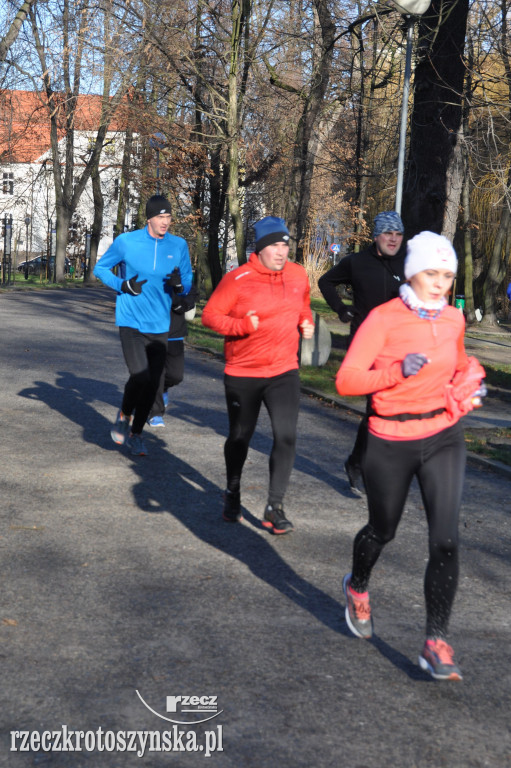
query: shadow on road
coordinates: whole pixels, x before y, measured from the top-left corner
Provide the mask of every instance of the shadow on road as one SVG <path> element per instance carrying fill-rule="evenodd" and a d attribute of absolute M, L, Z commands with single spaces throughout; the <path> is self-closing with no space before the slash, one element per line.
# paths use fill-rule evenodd
<path fill-rule="evenodd" d="M 134 457 L 109 441 L 110 422 L 97 412 L 93 403 L 100 401 L 116 407 L 120 399 L 119 388 L 111 383 L 77 376 L 69 372 L 60 371 L 55 386 L 41 380 L 18 393 L 22 397 L 39 400 L 82 428 L 84 440 L 110 450 L 124 451 L 138 479 L 131 490 L 138 509 L 149 514 L 170 514 L 202 542 L 245 565 L 259 579 L 281 593 L 320 622 L 337 633 L 353 639 L 344 621 L 344 606 L 296 572 L 276 550 L 279 546 L 285 555 L 286 540 L 270 537 L 257 518 L 244 508 L 244 524 L 227 524 L 221 518 L 222 490 L 192 466 L 170 453 L 167 444 L 153 433 L 149 433 L 150 457 Z M 219 423 L 220 417 L 212 419 L 211 410 L 176 401 L 172 416 L 197 425 L 213 426 L 219 434 L 226 434 Z M 377 637 L 370 642 L 384 657 L 414 680 L 424 680 L 425 676 L 412 661 Z M 344 482 L 304 456 L 297 456 L 296 469 L 329 484 L 341 493 Z M 268 455 L 271 445 L 270 437 L 256 432 L 252 448 Z"/>
<path fill-rule="evenodd" d="M 83 431 L 83 439 L 87 442 L 97 444 L 106 449 L 112 450 L 116 447 L 109 439 L 109 430 L 111 425 L 97 410 L 94 404 L 99 401 L 106 403 L 117 409 L 122 396 L 118 387 L 111 383 L 77 376 L 69 372 L 58 372 L 55 386 L 44 381 L 35 381 L 33 385 L 22 390 L 18 393 L 20 397 L 41 401 L 70 421 L 82 427 Z"/>
<path fill-rule="evenodd" d="M 314 461 L 310 457 L 297 452 L 294 464 L 294 469 L 328 485 L 342 496 L 353 497 L 340 462 L 338 466 L 334 465 L 339 471 L 335 474 L 331 472 L 323 465 Z M 172 404 L 172 417 L 197 426 L 203 426 L 214 430 L 219 434 L 227 438 L 227 414 L 221 414 L 221 425 L 218 418 L 213 421 L 211 409 L 205 408 L 186 401 L 174 400 Z M 257 451 L 266 456 L 270 455 L 272 444 L 271 436 L 262 433 L 257 427 L 250 444 L 250 450 Z M 262 407 L 261 416 L 267 419 L 267 414 Z M 354 435 L 357 427 L 353 425 Z M 218 461 L 223 461 L 221 455 Z"/>

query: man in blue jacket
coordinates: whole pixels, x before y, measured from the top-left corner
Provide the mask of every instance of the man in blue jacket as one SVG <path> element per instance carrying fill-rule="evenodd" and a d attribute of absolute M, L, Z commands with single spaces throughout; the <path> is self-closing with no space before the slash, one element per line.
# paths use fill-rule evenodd
<path fill-rule="evenodd" d="M 147 226 L 143 229 L 119 235 L 94 268 L 94 275 L 105 284 L 118 292 L 116 303 L 116 324 L 119 328 L 122 349 L 129 373 L 129 378 L 125 386 L 122 404 L 111 432 L 112 441 L 120 445 L 127 444 L 133 455 L 146 455 L 147 451 L 141 435 L 153 403 L 165 362 L 172 296 L 176 294 L 188 294 L 192 284 L 192 273 L 187 243 L 184 239 L 170 234 L 168 230 L 171 222 L 171 207 L 169 201 L 161 195 L 153 195 L 146 203 Z M 112 269 L 123 264 L 122 277 L 115 275 Z"/>

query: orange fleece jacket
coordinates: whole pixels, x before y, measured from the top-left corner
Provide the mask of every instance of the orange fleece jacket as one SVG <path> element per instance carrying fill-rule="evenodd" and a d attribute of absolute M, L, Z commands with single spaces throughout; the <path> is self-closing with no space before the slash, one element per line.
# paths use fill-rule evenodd
<path fill-rule="evenodd" d="M 382 415 L 393 415 L 401 413 L 426 413 L 446 406 L 446 390 L 456 373 L 466 371 L 470 365 L 464 346 L 465 322 L 461 311 L 447 305 L 435 320 L 420 318 L 398 297 L 374 309 L 360 327 L 337 374 L 336 381 L 337 392 L 342 395 L 355 395 L 372 394 L 372 405 L 375 412 Z M 459 421 L 460 415 L 446 412 L 429 419 L 398 422 L 371 416 L 369 420 L 369 431 L 382 439 L 407 440 L 423 438 L 437 433 Z M 408 353 L 422 353 L 430 360 L 418 373 L 405 379 L 400 364 Z"/>
<path fill-rule="evenodd" d="M 312 323 L 312 314 L 310 308 L 310 289 L 307 275 L 303 267 L 289 260 L 281 271 L 273 271 L 264 267 L 256 254 L 252 253 L 248 263 L 225 275 L 211 296 L 203 311 L 202 321 L 204 325 L 225 336 L 224 352 L 226 361 L 225 374 L 242 377 L 272 377 L 298 368 L 299 325 L 306 320 Z M 255 331 L 247 312 L 255 312 L 259 318 L 259 327 Z"/>

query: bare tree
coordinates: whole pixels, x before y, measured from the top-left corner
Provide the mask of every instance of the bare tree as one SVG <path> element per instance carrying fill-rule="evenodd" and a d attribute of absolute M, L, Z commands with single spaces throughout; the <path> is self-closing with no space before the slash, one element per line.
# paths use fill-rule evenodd
<path fill-rule="evenodd" d="M 43 20 L 36 13 L 34 8 L 30 9 L 32 32 L 36 50 L 40 65 L 50 126 L 50 139 L 56 202 L 57 234 L 56 257 L 56 282 L 64 280 L 64 263 L 69 231 L 69 224 L 88 181 L 98 165 L 110 122 L 126 92 L 132 77 L 131 67 L 136 57 L 137 47 L 127 43 L 126 25 L 130 14 L 126 8 L 117 18 L 112 2 L 103 2 L 101 11 L 88 5 L 75 5 L 72 0 L 63 0 L 62 15 L 58 18 L 62 31 L 60 52 L 49 47 Z M 89 43 L 94 40 L 96 23 L 103 20 L 105 35 L 101 51 L 103 56 L 103 92 L 98 126 L 91 151 L 79 174 L 75 160 L 76 127 L 85 56 Z M 110 92 L 114 76 L 122 68 L 123 72 L 117 79 L 117 89 L 113 96 Z M 61 62 L 60 81 L 58 73 L 57 60 Z M 63 135 L 63 151 L 59 147 Z"/>
<path fill-rule="evenodd" d="M 17 12 L 15 17 L 10 24 L 9 28 L 4 36 L 0 40 L 0 61 L 5 61 L 5 60 L 10 49 L 18 36 L 21 27 L 26 19 L 30 9 L 38 0 L 24 0 L 24 1 Z"/>

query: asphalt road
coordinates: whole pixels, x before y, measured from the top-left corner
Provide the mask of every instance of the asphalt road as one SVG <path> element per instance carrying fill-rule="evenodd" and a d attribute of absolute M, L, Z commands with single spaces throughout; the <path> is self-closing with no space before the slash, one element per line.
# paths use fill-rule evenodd
<path fill-rule="evenodd" d="M 108 289 L 80 289 L 0 294 L 1 398 L 1 612 L 0 765 L 106 768 L 215 765 L 225 768 L 505 768 L 511 764 L 510 714 L 510 546 L 509 479 L 469 466 L 462 515 L 462 570 L 450 635 L 465 679 L 460 683 L 435 683 L 417 667 L 424 626 L 422 583 L 427 547 L 424 515 L 416 487 L 412 489 L 396 540 L 387 547 L 374 572 L 371 590 L 376 635 L 370 643 L 352 637 L 345 626 L 341 579 L 349 568 L 352 538 L 366 520 L 366 504 L 351 495 L 341 468 L 354 440 L 358 419 L 312 398 L 302 397 L 297 458 L 285 509 L 297 528 L 290 537 L 272 537 L 259 525 L 266 498 L 269 420 L 262 415 L 249 456 L 243 483 L 244 523 L 230 526 L 220 519 L 224 476 L 222 447 L 227 432 L 220 360 L 188 349 L 185 382 L 175 391 L 164 429 L 148 433 L 149 456 L 135 458 L 111 442 L 109 433 L 126 377 Z M 159 737 L 176 751 L 135 753 L 148 731 L 154 748 Z"/>

